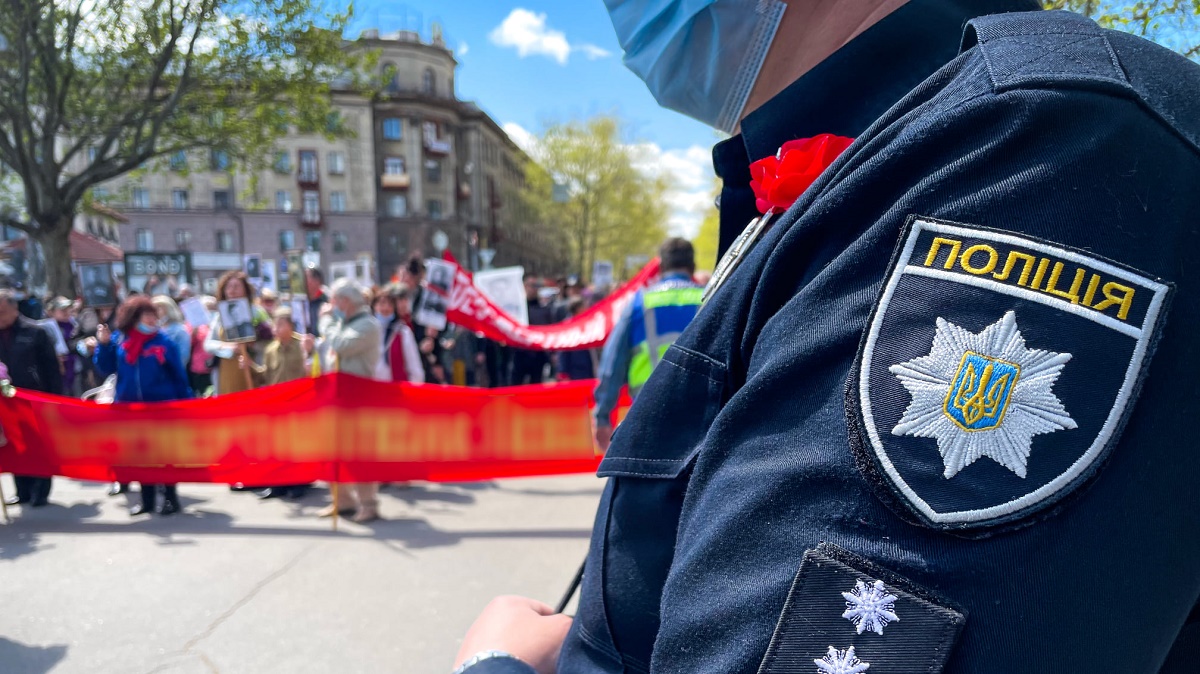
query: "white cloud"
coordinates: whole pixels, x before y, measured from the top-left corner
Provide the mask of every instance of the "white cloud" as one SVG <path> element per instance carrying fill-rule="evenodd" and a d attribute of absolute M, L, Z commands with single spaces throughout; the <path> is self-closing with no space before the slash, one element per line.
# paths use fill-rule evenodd
<path fill-rule="evenodd" d="M 575 51 L 581 52 L 590 60 L 596 60 L 601 58 L 605 58 L 611 55 L 611 52 L 602 48 L 592 44 L 584 43 L 572 48 Z"/>
<path fill-rule="evenodd" d="M 696 235 L 705 216 L 714 206 L 712 191 L 715 177 L 713 171 L 710 150 L 699 145 L 694 145 L 684 149 L 664 150 L 655 143 L 643 143 L 635 147 L 636 164 L 639 169 L 651 174 L 666 176 L 671 180 L 671 187 L 665 196 L 669 212 L 669 233 L 691 239 Z"/>
<path fill-rule="evenodd" d="M 668 229 L 671 234 L 691 239 L 695 237 L 705 216 L 714 206 L 712 190 L 715 178 L 713 171 L 710 149 L 695 144 L 685 149 L 664 150 L 656 143 L 640 143 L 632 146 L 635 167 L 646 174 L 666 176 L 671 180 L 671 187 L 665 196 L 668 207 Z M 503 130 L 519 147 L 532 157 L 537 157 L 537 137 L 519 124 L 509 122 L 502 125 Z"/>
<path fill-rule="evenodd" d="M 571 45 L 563 31 L 550 28 L 547 24 L 547 15 L 543 13 L 535 13 L 525 8 L 515 8 L 488 36 L 489 40 L 498 46 L 515 48 L 519 56 L 523 58 L 530 55 L 542 55 L 550 57 L 562 65 L 566 65 L 572 51 L 581 52 L 589 61 L 610 56 L 610 52 L 598 46 L 586 43 Z"/>
<path fill-rule="evenodd" d="M 532 157 L 535 153 L 537 138 L 530 132 L 514 122 L 509 122 L 502 125 L 504 132 L 524 151 Z"/>
<path fill-rule="evenodd" d="M 457 56 L 461 57 L 467 55 L 469 51 L 469 45 L 464 41 L 460 41 L 457 51 Z"/>

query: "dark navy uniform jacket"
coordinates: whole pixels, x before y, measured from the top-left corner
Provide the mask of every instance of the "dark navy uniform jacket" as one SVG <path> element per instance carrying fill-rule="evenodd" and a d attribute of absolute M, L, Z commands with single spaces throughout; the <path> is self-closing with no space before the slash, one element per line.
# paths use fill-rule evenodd
<path fill-rule="evenodd" d="M 618 430 L 598 474 L 610 478 L 599 506 L 578 611 L 559 663 L 559 672 L 868 672 L 950 672 L 956 674 L 1200 671 L 1185 623 L 1200 594 L 1200 442 L 1200 337 L 1200 68 L 1163 48 L 1064 12 L 997 14 L 970 21 L 958 56 L 933 64 L 956 17 L 930 14 L 932 2 L 914 2 L 875 26 L 745 121 L 742 134 L 716 149 L 724 223 L 739 232 L 752 215 L 746 166 L 791 139 L 827 132 L 857 137 L 855 142 L 766 233 L 668 353 Z M 472 672 L 519 671 L 512 661 L 489 660 Z"/>

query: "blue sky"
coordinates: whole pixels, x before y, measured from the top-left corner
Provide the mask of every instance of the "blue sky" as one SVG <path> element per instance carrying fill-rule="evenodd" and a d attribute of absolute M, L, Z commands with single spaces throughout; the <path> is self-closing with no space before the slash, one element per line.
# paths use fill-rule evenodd
<path fill-rule="evenodd" d="M 520 143 L 528 144 L 528 133 L 540 131 L 546 124 L 614 112 L 629 124 L 630 142 L 639 144 L 646 168 L 672 174 L 676 187 L 668 197 L 672 211 L 671 226 L 678 233 L 692 235 L 706 208 L 711 208 L 711 147 L 718 137 L 710 127 L 658 106 L 641 81 L 623 66 L 620 48 L 601 0 L 521 0 L 512 3 L 493 0 L 410 0 L 405 4 L 384 0 L 358 0 L 349 36 L 356 36 L 364 28 L 377 27 L 384 33 L 404 28 L 417 29 L 427 38 L 433 22 L 439 23 L 460 64 L 456 80 L 458 97 L 477 102 Z"/>

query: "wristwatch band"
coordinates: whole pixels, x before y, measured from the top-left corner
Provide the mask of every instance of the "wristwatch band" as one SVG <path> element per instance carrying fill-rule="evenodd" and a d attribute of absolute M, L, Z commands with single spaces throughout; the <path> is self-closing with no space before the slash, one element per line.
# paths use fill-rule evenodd
<path fill-rule="evenodd" d="M 509 653 L 498 650 L 487 650 L 476 654 L 464 662 L 456 669 L 451 674 L 464 674 L 470 667 L 483 661 L 492 659 L 503 658 L 514 660 L 521 662 L 519 658 Z"/>

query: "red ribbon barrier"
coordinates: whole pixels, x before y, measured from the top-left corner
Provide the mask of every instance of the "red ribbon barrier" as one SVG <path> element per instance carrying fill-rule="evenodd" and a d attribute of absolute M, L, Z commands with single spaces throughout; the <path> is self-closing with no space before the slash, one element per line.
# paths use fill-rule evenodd
<path fill-rule="evenodd" d="M 655 258 L 625 284 L 576 317 L 556 324 L 539 326 L 524 326 L 496 305 L 474 286 L 471 275 L 458 265 L 447 315 L 448 320 L 503 344 L 529 349 L 553 351 L 575 350 L 601 347 L 613 329 L 625 307 L 637 291 L 646 286 L 659 273 L 659 261 Z"/>
<path fill-rule="evenodd" d="M 383 383 L 343 374 L 333 374 L 215 398 L 164 403 L 105 405 L 20 390 L 14 398 L 0 398 L 0 425 L 8 441 L 0 449 L 0 470 L 21 474 L 108 481 L 243 483 L 250 486 L 305 483 L 317 480 L 348 482 L 421 480 L 463 481 L 510 477 L 594 472 L 600 459 L 593 452 L 589 418 L 594 380 L 554 385 L 488 389 Z"/>

